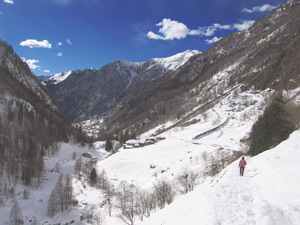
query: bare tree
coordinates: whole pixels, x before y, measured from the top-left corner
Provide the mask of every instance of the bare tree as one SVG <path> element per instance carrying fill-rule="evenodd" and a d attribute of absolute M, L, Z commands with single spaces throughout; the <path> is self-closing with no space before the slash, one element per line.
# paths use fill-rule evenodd
<path fill-rule="evenodd" d="M 103 169 L 99 176 L 98 183 L 100 189 L 105 189 L 107 185 L 108 179 L 107 175 L 105 170 Z"/>
<path fill-rule="evenodd" d="M 123 180 L 124 181 L 121 181 L 117 189 L 117 201 L 119 202 L 119 206 L 121 210 L 121 211 L 125 210 L 128 197 L 127 193 L 127 189 L 129 189 L 129 185 L 128 182 Z"/>
<path fill-rule="evenodd" d="M 207 157 L 207 152 L 205 150 L 201 155 L 204 162 L 206 163 L 207 159 L 208 155 Z"/>
<path fill-rule="evenodd" d="M 230 152 L 223 149 L 219 149 L 217 155 L 219 159 L 220 163 L 222 169 L 224 169 L 230 161 Z"/>
<path fill-rule="evenodd" d="M 98 211 L 94 213 L 93 218 L 93 224 L 100 225 L 104 224 L 105 218 L 105 217 L 98 209 Z"/>
<path fill-rule="evenodd" d="M 155 209 L 156 205 L 156 197 L 154 193 L 152 192 L 141 190 L 137 190 L 137 203 L 138 201 L 137 207 L 138 205 L 137 213 L 141 221 L 142 221 L 144 216 L 147 217 L 149 217 L 151 213 L 151 211 Z"/>
<path fill-rule="evenodd" d="M 109 217 L 111 217 L 112 207 L 112 199 L 115 193 L 114 192 L 114 187 L 111 183 L 107 181 L 105 187 L 104 191 L 104 195 L 106 200 L 109 214 Z"/>
<path fill-rule="evenodd" d="M 208 163 L 207 170 L 207 175 L 212 176 L 214 176 L 219 173 L 221 169 L 221 164 L 219 159 L 218 161 L 218 158 L 211 155 L 208 160 L 207 165 Z"/>
<path fill-rule="evenodd" d="M 83 171 L 82 169 L 83 174 L 86 178 L 90 178 L 89 177 L 93 168 L 93 163 L 90 161 L 86 160 L 83 166 Z"/>
<path fill-rule="evenodd" d="M 154 185 L 154 189 L 158 205 L 161 209 L 165 207 L 166 204 L 169 204 L 173 202 L 176 193 L 173 189 L 172 185 L 169 181 L 165 180 L 160 180 Z"/>
<path fill-rule="evenodd" d="M 83 212 L 85 213 L 81 216 L 81 220 L 87 220 L 88 223 L 92 223 L 93 218 L 96 212 L 96 207 L 97 209 L 96 205 L 92 204 L 91 205 L 87 205 L 84 209 Z"/>
<path fill-rule="evenodd" d="M 193 171 L 188 169 L 189 168 L 183 168 L 181 172 L 176 176 L 176 182 L 179 186 L 179 189 L 181 193 L 187 193 L 193 190 L 197 179 L 199 177 L 199 173 Z"/>
<path fill-rule="evenodd" d="M 136 201 L 136 191 L 134 186 L 133 185 L 129 185 L 125 180 L 125 182 L 121 182 L 121 183 L 118 194 L 118 198 L 120 202 L 121 213 L 118 217 L 124 222 L 129 225 L 133 225 L 135 223 L 136 207 L 137 202 Z"/>

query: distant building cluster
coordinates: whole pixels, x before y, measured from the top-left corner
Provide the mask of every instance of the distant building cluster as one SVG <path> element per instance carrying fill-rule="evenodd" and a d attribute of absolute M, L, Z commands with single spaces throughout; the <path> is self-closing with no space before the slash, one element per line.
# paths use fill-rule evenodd
<path fill-rule="evenodd" d="M 125 144 L 123 146 L 124 149 L 128 149 L 135 148 L 143 147 L 143 146 L 155 144 L 157 142 L 161 140 L 163 140 L 166 138 L 162 136 L 158 136 L 156 137 L 151 137 L 144 139 L 139 140 L 133 139 L 131 139 L 125 142 Z"/>

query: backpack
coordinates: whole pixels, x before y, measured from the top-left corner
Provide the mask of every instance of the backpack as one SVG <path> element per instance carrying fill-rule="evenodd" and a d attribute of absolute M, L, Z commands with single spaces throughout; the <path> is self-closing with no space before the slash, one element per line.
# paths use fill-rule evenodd
<path fill-rule="evenodd" d="M 246 161 L 242 160 L 240 162 L 240 167 L 245 167 L 245 162 Z"/>

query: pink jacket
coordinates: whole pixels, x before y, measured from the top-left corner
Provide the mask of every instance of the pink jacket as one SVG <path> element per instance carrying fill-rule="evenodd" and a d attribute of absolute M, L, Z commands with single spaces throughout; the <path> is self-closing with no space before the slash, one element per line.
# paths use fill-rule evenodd
<path fill-rule="evenodd" d="M 239 167 L 245 167 L 247 164 L 245 160 L 246 159 L 241 159 L 239 163 Z M 242 163 L 242 161 L 243 161 L 243 162 Z"/>

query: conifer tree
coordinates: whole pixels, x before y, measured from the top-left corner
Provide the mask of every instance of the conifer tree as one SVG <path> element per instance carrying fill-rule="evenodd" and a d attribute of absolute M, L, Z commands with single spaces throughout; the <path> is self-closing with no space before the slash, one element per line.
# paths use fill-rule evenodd
<path fill-rule="evenodd" d="M 92 186 L 94 186 L 97 182 L 97 173 L 95 169 L 96 168 L 93 168 L 90 174 L 90 178 L 89 176 L 90 180 L 91 187 Z"/>
<path fill-rule="evenodd" d="M 58 204 L 59 206 L 58 200 L 55 189 L 53 189 L 51 193 L 48 201 L 47 214 L 50 217 L 52 217 L 56 215 L 59 211 Z"/>
<path fill-rule="evenodd" d="M 9 217 L 9 225 L 20 225 L 24 223 L 22 213 L 17 200 L 18 199 L 14 199 L 14 203 L 11 209 Z"/>
<path fill-rule="evenodd" d="M 69 174 L 67 174 L 65 178 L 64 187 L 64 198 L 65 206 L 65 210 L 68 210 L 68 206 L 71 205 L 73 198 L 73 193 L 72 182 L 71 178 Z"/>
<path fill-rule="evenodd" d="M 107 138 L 105 145 L 105 150 L 107 151 L 111 151 L 113 147 L 111 140 L 108 140 Z"/>
<path fill-rule="evenodd" d="M 55 187 L 56 196 L 57 196 L 59 204 L 61 211 L 62 213 L 64 210 L 64 189 L 63 178 L 63 174 L 60 174 L 60 175 L 56 184 Z"/>
<path fill-rule="evenodd" d="M 287 139 L 290 133 L 294 130 L 295 126 L 293 124 L 290 119 L 290 115 L 288 113 L 286 109 L 286 101 L 281 93 L 277 94 L 271 103 L 265 110 L 263 114 L 253 126 L 251 131 L 250 138 L 250 143 L 249 152 L 252 156 L 260 153 L 271 148 L 272 147 Z"/>
<path fill-rule="evenodd" d="M 75 162 L 74 171 L 74 175 L 78 177 L 79 178 L 80 178 L 80 174 L 82 170 L 83 165 L 81 157 L 79 157 Z"/>

